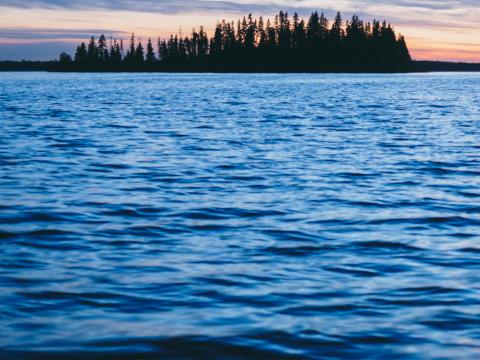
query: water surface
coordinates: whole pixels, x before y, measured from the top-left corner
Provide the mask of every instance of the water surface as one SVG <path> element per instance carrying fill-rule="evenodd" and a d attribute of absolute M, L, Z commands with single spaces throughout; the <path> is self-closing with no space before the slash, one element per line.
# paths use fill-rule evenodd
<path fill-rule="evenodd" d="M 132 359 L 168 357 L 199 358 L 397 358 L 472 359 L 480 355 L 480 74 L 340 75 L 76 74 L 0 73 L 0 354 L 2 358 L 108 357 Z"/>

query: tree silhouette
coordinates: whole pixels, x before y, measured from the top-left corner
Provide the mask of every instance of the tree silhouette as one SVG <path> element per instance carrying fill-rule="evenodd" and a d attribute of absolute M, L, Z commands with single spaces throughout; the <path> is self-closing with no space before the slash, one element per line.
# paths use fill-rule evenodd
<path fill-rule="evenodd" d="M 154 64 L 156 60 L 156 58 L 153 47 L 151 39 L 149 37 L 147 45 L 146 62 L 150 65 Z"/>
<path fill-rule="evenodd" d="M 144 50 L 143 46 L 141 42 L 139 42 L 135 50 L 135 56 L 134 60 L 136 65 L 140 65 L 143 64 L 144 60 Z"/>
<path fill-rule="evenodd" d="M 413 63 L 404 37 L 396 35 L 392 26 L 384 21 L 365 22 L 355 15 L 349 20 L 344 22 L 339 12 L 331 24 L 323 13 L 313 12 L 307 20 L 301 19 L 297 13 L 291 18 L 287 12 L 280 11 L 273 20 L 261 18 L 255 19 L 251 13 L 235 23 L 223 20 L 217 23 L 212 37 L 210 39 L 202 25 L 198 32 L 194 29 L 190 36 L 182 37 L 173 34 L 167 39 L 158 39 L 155 49 L 149 38 L 145 50 L 141 41 L 137 41 L 134 34 L 131 35 L 129 47 L 125 55 L 123 49 L 123 40 L 110 39 L 110 48 L 103 34 L 97 42 L 93 36 L 87 46 L 84 42 L 78 46 L 73 61 L 64 54 L 60 57 L 56 69 L 62 71 L 205 71 L 248 72 L 256 71 L 269 72 L 396 72 L 409 71 Z"/>
<path fill-rule="evenodd" d="M 60 54 L 59 59 L 59 63 L 60 63 L 65 66 L 67 66 L 71 64 L 72 63 L 72 59 L 70 55 L 64 52 Z"/>
<path fill-rule="evenodd" d="M 98 60 L 102 63 L 104 63 L 108 61 L 109 59 L 109 53 L 108 51 L 106 39 L 104 35 L 102 34 L 99 39 L 97 49 L 98 47 Z"/>
<path fill-rule="evenodd" d="M 75 63 L 82 64 L 86 63 L 88 58 L 87 49 L 87 48 L 84 42 L 82 42 L 81 45 L 78 46 L 76 51 L 75 58 L 74 56 Z"/>
<path fill-rule="evenodd" d="M 87 62 L 88 62 L 90 66 L 95 66 L 95 65 L 98 61 L 98 48 L 94 36 L 92 36 L 89 43 L 87 51 Z"/>
<path fill-rule="evenodd" d="M 136 55 L 136 49 L 135 36 L 132 32 L 130 43 L 130 46 L 125 57 L 125 63 L 128 65 L 132 65 L 135 63 Z"/>

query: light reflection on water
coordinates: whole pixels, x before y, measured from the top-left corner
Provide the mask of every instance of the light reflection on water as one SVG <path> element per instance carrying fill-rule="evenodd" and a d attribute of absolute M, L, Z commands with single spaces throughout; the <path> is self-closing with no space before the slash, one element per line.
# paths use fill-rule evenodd
<path fill-rule="evenodd" d="M 189 358 L 346 357 L 473 358 L 479 353 L 480 207 L 480 121 L 479 74 L 337 75 L 50 74 L 44 73 L 1 73 L 0 78 L 0 122 L 2 126 L 0 146 L 0 353 L 8 357 L 103 354 L 156 358 L 160 356 Z"/>

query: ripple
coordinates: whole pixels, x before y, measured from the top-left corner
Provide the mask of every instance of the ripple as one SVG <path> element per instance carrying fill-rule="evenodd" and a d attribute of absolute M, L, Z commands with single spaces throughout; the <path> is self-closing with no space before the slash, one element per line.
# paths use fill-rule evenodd
<path fill-rule="evenodd" d="M 417 251 L 421 251 L 422 249 L 406 244 L 381 241 L 366 241 L 362 242 L 356 242 L 355 245 L 359 247 L 365 247 L 363 248 L 373 249 L 381 251 L 392 251 L 397 252 L 401 251 L 403 252 L 412 253 Z"/>
<path fill-rule="evenodd" d="M 2 122 L 0 193 L 0 358 L 11 359 L 149 359 L 170 358 L 193 359 L 322 359 L 343 358 L 419 359 L 430 358 L 473 359 L 478 357 L 480 291 L 478 287 L 480 226 L 478 141 L 480 132 L 477 113 L 479 74 L 334 74 L 106 74 L 0 73 L 0 115 Z"/>

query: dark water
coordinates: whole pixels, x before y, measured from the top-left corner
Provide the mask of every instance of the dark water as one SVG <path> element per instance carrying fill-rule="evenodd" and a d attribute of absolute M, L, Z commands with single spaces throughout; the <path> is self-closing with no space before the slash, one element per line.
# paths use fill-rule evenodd
<path fill-rule="evenodd" d="M 480 74 L 372 75 L 87 75 L 31 73 L 0 73 L 0 358 L 172 358 L 394 358 L 471 359 L 480 357 Z"/>

